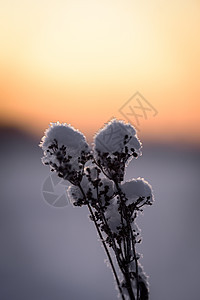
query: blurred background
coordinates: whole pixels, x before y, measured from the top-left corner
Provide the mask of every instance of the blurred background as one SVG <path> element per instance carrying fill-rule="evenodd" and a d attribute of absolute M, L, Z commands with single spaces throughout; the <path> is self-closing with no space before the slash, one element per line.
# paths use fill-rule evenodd
<path fill-rule="evenodd" d="M 4 300 L 44 300 L 117 299 L 117 293 L 111 272 L 104 262 L 105 254 L 97 238 L 96 232 L 85 208 L 74 208 L 69 203 L 60 208 L 48 204 L 44 197 L 43 188 L 51 172 L 41 164 L 42 150 L 37 146 L 50 122 L 66 122 L 83 132 L 90 144 L 94 133 L 113 117 L 129 122 L 136 127 L 143 146 L 143 156 L 128 165 L 125 179 L 144 177 L 153 187 L 155 198 L 154 206 L 147 208 L 142 216 L 137 219 L 142 232 L 143 241 L 138 249 L 144 256 L 141 262 L 150 279 L 151 300 L 176 300 L 197 299 L 200 262 L 199 214 L 200 140 L 200 59 L 200 1 L 111 1 L 45 1 L 0 0 L 0 154 L 1 198 L 0 221 L 0 298 Z"/>

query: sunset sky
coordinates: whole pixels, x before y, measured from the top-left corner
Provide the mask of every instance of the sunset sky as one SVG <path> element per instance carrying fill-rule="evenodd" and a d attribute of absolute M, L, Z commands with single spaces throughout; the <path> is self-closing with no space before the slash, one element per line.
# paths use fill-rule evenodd
<path fill-rule="evenodd" d="M 134 112 L 139 115 L 139 126 L 136 119 L 131 119 L 134 126 L 138 124 L 139 136 L 148 140 L 174 141 L 200 144 L 200 4 L 198 0 L 152 1 L 84 0 L 63 1 L 31 0 L 26 1 L 18 0 L 1 0 L 0 5 L 0 119 L 1 125 L 12 126 L 23 129 L 41 136 L 49 123 L 58 121 L 69 123 L 83 132 L 89 140 L 94 133 L 106 122 L 114 117 L 127 121 L 125 116 L 131 107 L 138 106 L 137 97 L 127 102 L 137 91 L 149 102 L 142 102 L 150 109 L 146 111 L 146 120 L 140 108 L 134 108 Z M 121 108 L 125 106 L 125 114 L 121 114 Z"/>

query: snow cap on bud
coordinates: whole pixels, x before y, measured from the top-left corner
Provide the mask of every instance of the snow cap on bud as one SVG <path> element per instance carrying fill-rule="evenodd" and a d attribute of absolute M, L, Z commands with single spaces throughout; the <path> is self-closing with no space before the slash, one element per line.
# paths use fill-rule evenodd
<path fill-rule="evenodd" d="M 105 127 L 96 133 L 94 141 L 95 145 L 94 149 L 98 152 L 99 151 L 102 153 L 109 152 L 107 153 L 121 152 L 124 150 L 125 144 L 127 147 L 131 154 L 134 148 L 134 152 L 139 155 L 142 144 L 141 143 L 137 136 L 135 128 L 130 124 L 126 124 L 125 122 L 120 120 L 112 119 Z"/>
<path fill-rule="evenodd" d="M 126 182 L 121 185 L 121 189 L 123 193 L 124 193 L 127 199 L 126 204 L 127 205 L 132 204 L 137 202 L 137 204 L 141 204 L 145 202 L 145 203 L 150 204 L 152 203 L 154 199 L 151 185 L 146 181 L 142 178 L 138 177 L 140 178 L 135 179 L 131 179 L 131 180 Z"/>
<path fill-rule="evenodd" d="M 102 129 L 96 134 L 94 141 L 94 156 L 98 164 L 102 166 L 107 176 L 111 179 L 117 182 L 120 182 L 124 180 L 125 165 L 127 165 L 133 157 L 136 158 L 141 154 L 141 149 L 142 145 L 137 136 L 135 128 L 131 124 L 127 124 L 123 121 L 113 119 Z"/>
<path fill-rule="evenodd" d="M 59 147 L 63 146 L 63 145 L 67 148 L 74 151 L 76 150 L 78 155 L 81 150 L 88 150 L 88 145 L 86 141 L 85 136 L 80 132 L 74 128 L 70 125 L 65 123 L 55 122 L 57 123 L 50 123 L 50 124 L 49 128 L 45 131 L 45 134 L 42 139 L 40 145 L 44 151 L 47 150 L 50 145 L 54 143 L 55 139 L 57 142 Z"/>
<path fill-rule="evenodd" d="M 62 124 L 58 122 L 56 123 L 51 123 L 49 128 L 45 132 L 45 134 L 41 141 L 40 146 L 44 152 L 44 156 L 42 160 L 44 164 L 50 165 L 52 171 L 56 171 L 58 175 L 63 178 L 68 180 L 74 184 L 77 184 L 81 179 L 81 173 L 87 160 L 89 159 L 89 155 L 90 151 L 84 135 L 80 132 L 72 127 L 72 126 L 65 123 Z"/>

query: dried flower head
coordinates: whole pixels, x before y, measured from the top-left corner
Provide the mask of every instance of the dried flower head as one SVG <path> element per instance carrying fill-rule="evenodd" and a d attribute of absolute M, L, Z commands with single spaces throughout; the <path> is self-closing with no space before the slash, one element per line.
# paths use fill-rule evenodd
<path fill-rule="evenodd" d="M 102 166 L 106 174 L 109 178 L 119 182 L 123 181 L 125 169 L 125 165 L 129 163 L 132 158 L 137 158 L 141 153 L 141 149 L 142 145 L 137 136 L 134 127 L 130 124 L 126 124 L 125 122 L 113 119 L 102 129 L 97 133 L 94 139 L 94 155 L 97 163 Z"/>
<path fill-rule="evenodd" d="M 79 183 L 82 178 L 84 166 L 86 162 L 90 159 L 90 152 L 89 147 L 83 134 L 73 128 L 72 126 L 65 123 L 62 124 L 58 122 L 56 123 L 51 123 L 49 128 L 45 131 L 45 135 L 42 139 L 40 146 L 44 152 L 44 157 L 42 158 L 42 162 L 47 165 L 50 165 L 52 171 L 56 171 L 59 176 L 70 181 L 71 182 L 76 185 Z"/>
<path fill-rule="evenodd" d="M 67 190 L 69 198 L 72 204 L 76 206 L 81 206 L 89 203 L 93 206 L 99 205 L 102 207 L 106 207 L 104 206 L 109 205 L 109 203 L 114 195 L 114 187 L 113 182 L 112 182 L 106 178 L 97 179 L 93 180 L 88 175 L 84 175 L 81 181 L 79 186 L 77 186 L 71 185 Z"/>
<path fill-rule="evenodd" d="M 149 300 L 149 291 L 147 278 L 139 261 L 140 255 L 136 251 L 136 244 L 141 242 L 140 231 L 136 222 L 136 218 L 142 207 L 146 205 L 151 205 L 154 200 L 151 185 L 142 178 L 132 179 L 124 183 L 125 168 L 132 158 L 137 158 L 141 153 L 141 143 L 138 138 L 134 127 L 130 124 L 120 121 L 114 119 L 110 122 L 101 130 L 95 135 L 93 149 L 90 150 L 84 135 L 70 125 L 57 123 L 51 123 L 50 128 L 46 130 L 45 135 L 42 139 L 40 146 L 44 152 L 43 163 L 49 165 L 52 171 L 56 171 L 59 176 L 71 182 L 71 184 L 67 191 L 72 204 L 76 206 L 86 205 L 89 210 L 91 219 L 94 223 L 103 246 L 106 252 L 121 295 L 122 299 Z M 107 245 L 113 249 L 120 271 L 124 278 L 120 283 L 112 258 L 108 250 Z"/>
<path fill-rule="evenodd" d="M 126 205 L 133 204 L 139 205 L 138 204 L 142 205 L 143 203 L 151 205 L 151 202 L 152 204 L 154 198 L 153 197 L 152 188 L 150 184 L 142 178 L 138 177 L 140 178 L 134 179 L 134 178 L 129 181 L 124 182 L 121 186 L 121 188 L 122 192 L 126 195 L 127 201 L 126 200 Z"/>

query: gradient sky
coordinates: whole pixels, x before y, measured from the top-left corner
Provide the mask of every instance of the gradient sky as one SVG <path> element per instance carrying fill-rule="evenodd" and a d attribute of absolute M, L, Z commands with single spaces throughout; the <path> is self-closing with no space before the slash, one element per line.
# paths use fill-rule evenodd
<path fill-rule="evenodd" d="M 144 97 L 158 112 L 154 118 L 152 111 L 147 111 L 147 120 L 141 117 L 138 128 L 140 137 L 151 140 L 174 141 L 200 143 L 200 116 L 200 2 L 196 0 L 188 1 L 179 0 L 171 1 L 131 1 L 101 0 L 69 1 L 31 0 L 27 1 L 1 0 L 0 7 L 0 121 L 2 125 L 16 126 L 35 133 L 41 137 L 49 123 L 58 121 L 70 123 L 75 127 L 80 129 L 89 138 L 106 122 L 113 116 L 122 119 L 126 120 L 119 110 L 136 91 L 140 92 Z M 135 113 L 141 113 L 137 108 Z"/>

